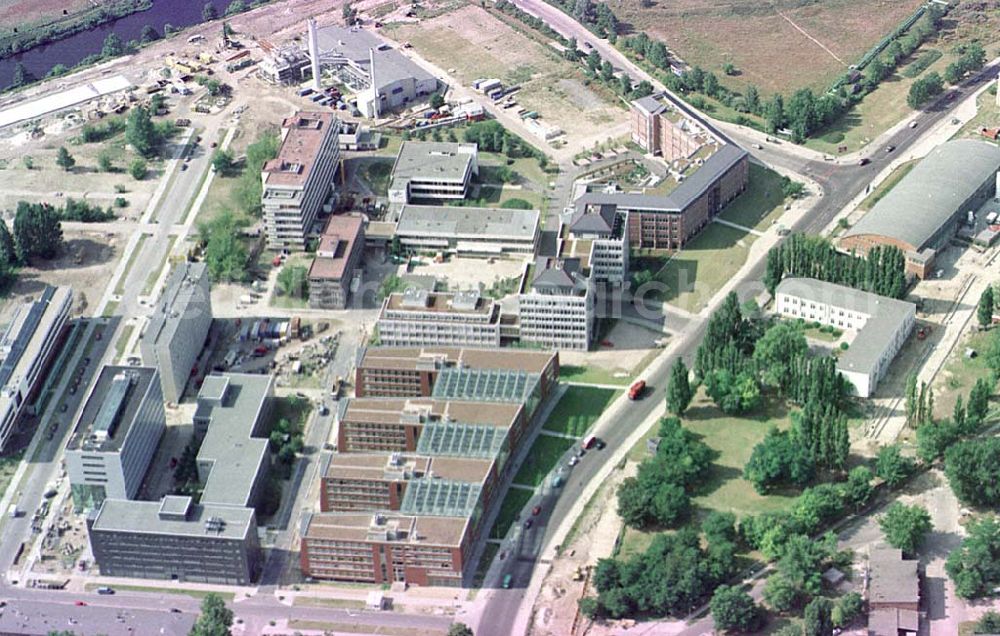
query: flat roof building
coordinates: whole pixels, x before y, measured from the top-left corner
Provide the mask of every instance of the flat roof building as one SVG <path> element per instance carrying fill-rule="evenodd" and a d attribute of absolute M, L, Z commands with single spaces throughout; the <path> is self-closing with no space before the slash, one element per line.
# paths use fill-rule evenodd
<path fill-rule="evenodd" d="M 498 256 L 507 254 L 534 255 L 540 234 L 540 214 L 538 210 L 412 205 L 406 204 L 399 210 L 395 234 L 404 250 L 418 252 L 438 251 L 465 256 Z"/>
<path fill-rule="evenodd" d="M 869 557 L 868 569 L 870 580 L 869 603 L 869 633 L 873 636 L 899 636 L 915 634 L 919 631 L 920 614 L 920 583 L 921 575 L 918 561 L 904 559 L 901 550 L 884 547 L 872 548 Z"/>
<path fill-rule="evenodd" d="M 345 309 L 350 299 L 352 282 L 356 277 L 360 278 L 360 268 L 365 242 L 364 219 L 359 215 L 340 215 L 329 218 L 308 273 L 310 309 Z"/>
<path fill-rule="evenodd" d="M 355 393 L 357 397 L 430 397 L 441 371 L 450 368 L 480 370 L 500 370 L 519 371 L 529 374 L 539 374 L 543 399 L 557 383 L 559 368 L 558 352 L 509 349 L 491 350 L 442 347 L 402 348 L 392 347 L 366 347 L 360 351 L 355 370 Z"/>
<path fill-rule="evenodd" d="M 150 367 L 108 366 L 102 368 L 78 418 L 65 453 L 66 469 L 76 510 L 90 510 L 100 506 L 105 499 L 135 499 L 166 426 L 165 412 L 158 370 Z"/>
<path fill-rule="evenodd" d="M 108 498 L 87 520 L 91 549 L 103 576 L 143 578 L 237 585 L 250 585 L 259 575 L 262 561 L 257 532 L 256 514 L 253 508 L 204 503 L 194 504 L 191 497 L 168 496 L 159 501 L 130 501 Z"/>
<path fill-rule="evenodd" d="M 71 288 L 46 286 L 37 300 L 25 303 L 16 309 L 9 324 L 0 336 L 0 451 L 6 450 L 21 415 L 26 411 L 34 412 L 33 403 L 48 373 L 49 368 L 64 339 L 73 297 Z"/>
<path fill-rule="evenodd" d="M 841 329 L 856 330 L 857 334 L 847 350 L 840 355 L 837 361 L 837 370 L 849 380 L 859 397 L 870 397 L 912 331 L 915 321 L 915 304 L 835 284 L 808 278 L 785 278 L 776 287 L 775 302 L 776 311 L 781 315 L 810 322 L 814 321 Z"/>
<path fill-rule="evenodd" d="M 404 204 L 414 200 L 431 199 L 463 199 L 467 196 L 471 180 L 478 175 L 478 153 L 476 143 L 404 141 L 401 145 L 392 170 L 392 176 L 388 191 L 389 202 L 397 204 Z"/>
<path fill-rule="evenodd" d="M 159 368 L 164 400 L 175 404 L 181 401 L 193 367 L 202 351 L 212 323 L 212 309 L 208 271 L 205 263 L 191 263 L 184 260 L 171 272 L 160 299 L 140 340 L 140 352 L 144 366 Z"/>
<path fill-rule="evenodd" d="M 449 293 L 429 291 L 409 287 L 404 292 L 391 294 L 385 299 L 376 325 L 379 344 L 386 346 L 417 347 L 424 346 L 450 346 L 496 348 L 500 346 L 500 305 L 494 300 L 482 297 L 478 290 Z"/>
<path fill-rule="evenodd" d="M 203 437 L 196 459 L 198 478 L 204 484 L 199 504 L 193 504 L 190 497 L 167 496 L 158 502 L 107 499 L 87 522 L 92 550 L 103 575 L 169 579 L 242 585 L 249 585 L 259 575 L 261 564 L 255 507 L 269 467 L 268 439 L 259 436 L 267 425 L 273 394 L 274 378 L 266 375 L 226 374 L 206 376 L 200 392 L 194 419 L 195 435 Z"/>
<path fill-rule="evenodd" d="M 932 269 L 934 254 L 948 243 L 961 221 L 970 211 L 974 211 L 997 193 L 997 173 L 1000 168 L 1000 148 L 983 140 L 959 139 L 946 142 L 933 149 L 856 223 L 846 231 L 839 241 L 839 248 L 864 252 L 874 245 L 886 245 L 898 247 L 907 256 L 907 271 L 922 278 L 927 276 Z"/>
<path fill-rule="evenodd" d="M 324 203 L 334 190 L 334 177 L 339 165 L 339 138 L 340 122 L 331 112 L 311 112 L 301 111 L 282 121 L 282 141 L 277 157 L 267 162 L 262 169 L 262 201 L 264 229 L 269 249 L 291 248 L 304 249 L 307 236 L 318 234 L 314 225 Z"/>

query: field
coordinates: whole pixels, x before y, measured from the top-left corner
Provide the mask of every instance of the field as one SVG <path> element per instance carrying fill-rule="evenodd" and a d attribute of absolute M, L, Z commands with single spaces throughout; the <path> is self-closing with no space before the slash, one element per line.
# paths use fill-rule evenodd
<path fill-rule="evenodd" d="M 600 416 L 617 396 L 618 390 L 593 387 L 569 386 L 543 425 L 543 431 L 566 434 L 582 437 L 590 427 Z"/>
<path fill-rule="evenodd" d="M 596 365 L 560 365 L 560 379 L 567 382 L 590 384 L 604 384 L 622 386 L 628 386 L 631 381 L 632 373 L 621 375 L 617 372 L 606 369 Z"/>
<path fill-rule="evenodd" d="M 576 443 L 574 439 L 546 434 L 544 431 L 538 435 L 527 456 L 513 480 L 515 484 L 527 485 L 532 487 L 540 485 L 544 478 L 552 469 L 567 450 Z"/>
<path fill-rule="evenodd" d="M 781 175 L 767 168 L 751 163 L 749 167 L 749 182 L 746 191 L 725 207 L 724 211 L 720 214 L 720 218 L 733 223 L 761 231 L 766 230 L 781 213 L 784 201 Z"/>
<path fill-rule="evenodd" d="M 746 260 L 750 245 L 756 238 L 744 231 L 718 224 L 711 224 L 668 261 L 655 276 L 655 280 L 663 284 L 665 288 L 661 295 L 662 299 L 687 311 L 696 312 L 707 303 L 722 286 L 733 277 Z"/>
<path fill-rule="evenodd" d="M 760 3 L 743 0 L 721 3 L 710 0 L 676 0 L 672 2 L 654 2 L 652 7 L 642 8 L 643 0 L 624 0 L 615 10 L 618 17 L 635 31 L 643 31 L 664 41 L 668 47 L 689 64 L 698 65 L 717 74 L 723 82 L 740 91 L 749 83 L 757 84 L 763 93 L 786 92 L 802 87 L 825 88 L 885 35 L 919 6 L 918 0 L 827 0 L 823 2 L 803 2 L 799 0 L 780 0 L 770 3 Z M 734 77 L 725 77 L 721 70 L 724 63 L 733 63 L 740 73 Z"/>
<path fill-rule="evenodd" d="M 478 78 L 495 77 L 510 85 L 516 84 L 522 86 L 516 97 L 521 106 L 538 112 L 544 120 L 560 127 L 570 136 L 593 136 L 594 131 L 622 121 L 623 112 L 602 94 L 584 85 L 582 71 L 563 59 L 556 50 L 523 34 L 478 6 L 468 6 L 417 23 L 386 27 L 388 34 L 398 41 L 408 41 L 421 56 L 446 70 L 466 86 Z"/>
<path fill-rule="evenodd" d="M 12 29 L 16 27 L 21 31 L 25 25 L 32 24 L 43 25 L 64 21 L 63 10 L 71 14 L 84 11 L 93 5 L 89 0 L 3 0 L 0 4 L 0 37 L 5 37 L 12 34 Z"/>
<path fill-rule="evenodd" d="M 954 138 L 982 138 L 979 131 L 982 127 L 993 128 L 1000 126 L 1000 107 L 997 106 L 996 99 L 995 90 L 992 88 L 980 94 L 977 99 L 977 113 L 975 117 L 964 125 L 954 136 Z"/>
<path fill-rule="evenodd" d="M 784 430 L 790 425 L 788 409 L 779 402 L 769 402 L 759 413 L 746 417 L 726 416 L 700 391 L 683 418 L 684 426 L 699 435 L 705 443 L 717 453 L 707 481 L 699 490 L 693 501 L 698 511 L 716 510 L 735 513 L 738 518 L 750 514 L 787 509 L 794 500 L 794 496 L 775 494 L 764 496 L 758 494 L 742 476 L 743 469 L 755 445 L 762 440 L 772 425 Z M 627 529 L 623 541 L 622 554 L 635 554 L 645 549 L 656 533 Z M 629 452 L 630 461 L 640 461 L 648 456 L 645 437 Z M 647 437 L 656 436 L 654 428 Z"/>

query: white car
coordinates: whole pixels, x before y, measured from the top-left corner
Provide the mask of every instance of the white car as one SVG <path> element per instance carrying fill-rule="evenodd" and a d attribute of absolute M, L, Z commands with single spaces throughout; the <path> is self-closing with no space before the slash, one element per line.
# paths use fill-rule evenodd
<path fill-rule="evenodd" d="M 570 467 L 574 466 L 579 462 L 579 458 L 575 455 L 574 455 L 569 459 L 568 464 Z"/>

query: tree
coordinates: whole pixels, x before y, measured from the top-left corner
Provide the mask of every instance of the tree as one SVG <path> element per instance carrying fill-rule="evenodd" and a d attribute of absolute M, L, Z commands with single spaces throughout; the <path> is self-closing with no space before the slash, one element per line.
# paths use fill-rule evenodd
<path fill-rule="evenodd" d="M 55 161 L 57 166 L 61 167 L 65 171 L 69 172 L 76 163 L 75 159 L 64 146 L 60 146 L 57 152 L 56 160 Z"/>
<path fill-rule="evenodd" d="M 943 81 L 941 77 L 936 71 L 932 72 L 917 80 L 911 86 L 907 98 L 907 104 L 912 108 L 916 109 L 920 107 L 927 101 L 943 92 Z"/>
<path fill-rule="evenodd" d="M 709 544 L 721 542 L 727 542 L 734 543 L 737 541 L 736 520 L 734 513 L 716 511 L 712 511 L 705 519 L 702 523 L 701 528 Z"/>
<path fill-rule="evenodd" d="M 464 623 L 452 623 L 448 629 L 447 636 L 474 636 L 473 630 Z"/>
<path fill-rule="evenodd" d="M 148 170 L 147 162 L 141 158 L 137 158 L 130 162 L 128 170 L 133 179 L 140 181 L 146 177 Z"/>
<path fill-rule="evenodd" d="M 984 439 L 968 440 L 956 443 L 945 452 L 945 473 L 956 496 L 964 503 L 975 506 L 993 507 L 1000 504 L 1000 438 L 992 437 Z"/>
<path fill-rule="evenodd" d="M 941 422 L 926 422 L 917 429 L 917 453 L 921 460 L 929 464 L 943 457 L 948 448 L 958 440 L 959 432 L 955 425 L 948 421 Z"/>
<path fill-rule="evenodd" d="M 760 610 L 752 598 L 742 587 L 723 585 L 715 590 L 710 603 L 711 615 L 716 628 L 735 633 L 743 633 L 754 632 L 761 626 L 762 618 Z"/>
<path fill-rule="evenodd" d="M 29 263 L 34 257 L 49 260 L 56 256 L 63 242 L 63 238 L 58 210 L 46 203 L 31 204 L 24 201 L 18 201 L 13 226 L 13 236 L 19 263 Z"/>
<path fill-rule="evenodd" d="M 0 219 L 0 261 L 3 265 L 12 266 L 18 264 L 18 255 L 14 239 L 5 220 Z"/>
<path fill-rule="evenodd" d="M 857 466 L 849 472 L 847 481 L 843 489 L 845 500 L 857 510 L 867 504 L 873 491 L 873 487 L 871 481 L 873 476 L 871 471 L 866 466 Z"/>
<path fill-rule="evenodd" d="M 831 615 L 835 627 L 843 628 L 851 623 L 855 619 L 862 614 L 864 603 L 863 599 L 859 593 L 851 591 L 847 593 L 839 599 Z"/>
<path fill-rule="evenodd" d="M 995 303 L 993 289 L 992 285 L 987 285 L 980 297 L 977 312 L 977 318 L 979 323 L 983 328 L 987 327 L 992 323 L 992 319 Z"/>
<path fill-rule="evenodd" d="M 689 381 L 689 372 L 682 359 L 678 357 L 671 370 L 671 374 L 667 392 L 667 405 L 670 412 L 677 416 L 681 416 L 689 405 L 693 397 L 693 391 Z"/>
<path fill-rule="evenodd" d="M 993 634 L 1000 633 L 1000 613 L 991 610 L 982 615 L 974 627 L 974 634 Z"/>
<path fill-rule="evenodd" d="M 893 445 L 881 448 L 878 454 L 876 462 L 876 475 L 884 480 L 890 488 L 894 488 L 902 483 L 913 471 L 914 465 L 912 460 L 901 455 L 898 446 Z"/>
<path fill-rule="evenodd" d="M 219 149 L 213 154 L 212 163 L 213 167 L 218 174 L 222 176 L 227 176 L 232 173 L 234 165 L 234 161 L 231 151 Z"/>
<path fill-rule="evenodd" d="M 790 386 L 792 371 L 797 360 L 808 353 L 808 345 L 801 329 L 796 324 L 789 322 L 778 322 L 767 330 L 756 343 L 753 354 L 753 360 L 761 371 L 761 377 L 764 384 L 776 388 L 782 393 Z"/>
<path fill-rule="evenodd" d="M 151 117 L 150 111 L 145 107 L 140 105 L 132 109 L 126 122 L 125 135 L 126 142 L 132 146 L 138 154 L 146 158 L 151 157 L 156 151 L 160 142 L 159 136 Z"/>
<path fill-rule="evenodd" d="M 969 422 L 970 426 L 978 427 L 985 419 L 988 413 L 991 390 L 990 384 L 986 378 L 978 378 L 969 394 L 968 404 L 966 411 L 966 417 Z"/>
<path fill-rule="evenodd" d="M 160 35 L 152 25 L 144 25 L 140 33 L 140 42 L 143 44 L 147 44 L 160 39 Z"/>
<path fill-rule="evenodd" d="M 901 550 L 909 556 L 914 556 L 928 533 L 932 528 L 930 516 L 925 508 L 917 505 L 907 506 L 897 501 L 891 504 L 879 521 L 881 529 L 888 543 L 892 546 Z"/>
<path fill-rule="evenodd" d="M 16 88 L 26 85 L 32 81 L 31 75 L 24 64 L 18 61 L 15 65 L 12 76 L 11 87 Z"/>
<path fill-rule="evenodd" d="M 290 266 L 285 265 L 279 273 L 277 279 L 277 285 L 282 294 L 288 297 L 299 298 L 308 298 L 308 270 L 303 266 L 298 265 Z"/>
<path fill-rule="evenodd" d="M 748 370 L 735 375 L 727 369 L 718 369 L 705 376 L 705 382 L 706 392 L 725 414 L 740 414 L 752 411 L 760 405 L 761 399 L 761 393 L 759 385 L 755 377 Z"/>
<path fill-rule="evenodd" d="M 869 86 L 874 87 L 885 78 L 889 70 L 879 57 L 874 57 L 865 69 L 865 73 Z"/>
<path fill-rule="evenodd" d="M 763 592 L 763 598 L 767 603 L 775 612 L 782 613 L 788 612 L 796 607 L 798 603 L 798 593 L 793 585 L 789 582 L 785 576 L 780 573 L 774 573 L 767 580 Z"/>
<path fill-rule="evenodd" d="M 744 96 L 744 104 L 748 112 L 755 114 L 759 114 L 761 109 L 759 89 L 753 84 L 749 84 L 746 89 Z"/>
<path fill-rule="evenodd" d="M 758 493 L 765 494 L 775 486 L 785 484 L 803 487 L 814 477 L 814 462 L 808 449 L 793 438 L 789 431 L 780 431 L 774 426 L 767 434 L 764 439 L 753 448 L 751 455 L 744 469 L 744 477 L 751 482 Z"/>
<path fill-rule="evenodd" d="M 785 119 L 783 97 L 779 94 L 775 94 L 766 106 L 764 114 L 765 124 L 766 131 L 771 134 L 784 127 Z"/>
<path fill-rule="evenodd" d="M 112 32 L 105 39 L 102 47 L 101 56 L 105 58 L 112 58 L 122 55 L 125 51 L 124 44 L 118 35 Z"/>
<path fill-rule="evenodd" d="M 832 636 L 834 628 L 832 617 L 833 604 L 829 599 L 820 597 L 813 600 L 804 609 L 803 636 Z"/>
<path fill-rule="evenodd" d="M 210 21 L 216 19 L 218 16 L 217 10 L 211 2 L 207 2 L 203 7 L 202 14 L 203 21 Z"/>
<path fill-rule="evenodd" d="M 730 62 L 727 62 L 723 64 L 722 68 L 725 75 L 730 76 L 736 75 L 738 71 L 737 70 L 734 64 Z"/>
<path fill-rule="evenodd" d="M 190 636 L 228 636 L 233 623 L 234 615 L 233 611 L 225 606 L 225 602 L 219 594 L 209 592 L 203 599 L 201 605 L 201 613 L 190 631 Z"/>
<path fill-rule="evenodd" d="M 239 236 L 240 224 L 230 211 L 226 210 L 210 222 L 203 224 L 198 228 L 200 236 L 205 245 L 205 261 L 210 274 L 214 281 L 242 281 L 246 279 L 246 267 L 248 256 L 246 248 Z"/>
<path fill-rule="evenodd" d="M 114 171 L 113 159 L 115 154 L 108 150 L 102 150 L 97 155 L 98 169 L 102 172 L 110 172 Z"/>
<path fill-rule="evenodd" d="M 230 16 L 238 14 L 246 11 L 247 7 L 243 0 L 233 0 L 227 7 L 225 11 L 225 16 Z"/>
<path fill-rule="evenodd" d="M 440 109 L 444 105 L 445 101 L 443 97 L 440 93 L 435 93 L 431 95 L 429 103 L 431 108 L 436 109 Z"/>
<path fill-rule="evenodd" d="M 955 585 L 955 593 L 960 597 L 966 599 L 979 598 L 988 594 L 1000 583 L 1000 522 L 993 516 L 985 516 L 967 525 L 968 534 L 959 547 L 950 554 L 945 565 L 946 572 Z"/>

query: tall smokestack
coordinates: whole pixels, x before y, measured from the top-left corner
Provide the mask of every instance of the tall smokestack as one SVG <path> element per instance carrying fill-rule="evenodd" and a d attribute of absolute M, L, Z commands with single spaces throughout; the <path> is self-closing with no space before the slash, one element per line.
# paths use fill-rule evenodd
<path fill-rule="evenodd" d="M 370 56 L 370 89 L 372 93 L 373 103 L 373 114 L 376 119 L 380 117 L 380 99 L 377 87 L 375 73 L 375 67 L 374 48 L 370 48 L 369 52 Z"/>
<path fill-rule="evenodd" d="M 320 74 L 319 49 L 316 28 L 316 22 L 314 18 L 309 18 L 307 22 L 308 28 L 308 41 L 309 53 L 311 60 L 311 66 L 313 78 L 313 89 L 319 92 L 322 88 L 320 82 Z"/>

